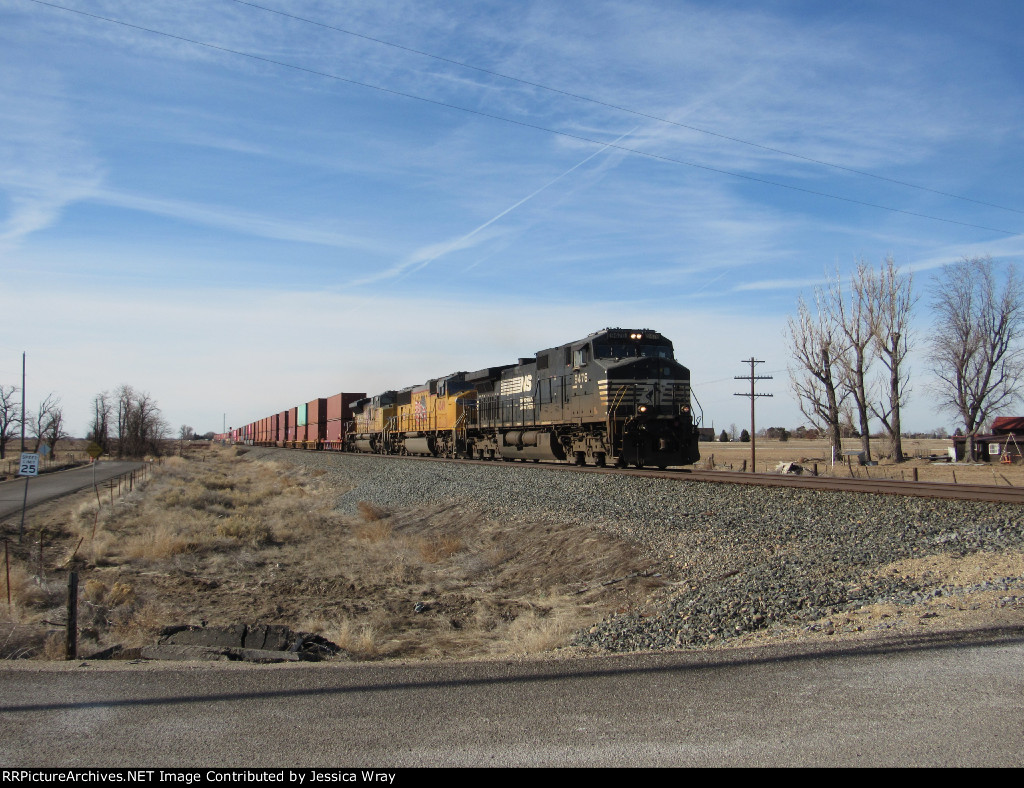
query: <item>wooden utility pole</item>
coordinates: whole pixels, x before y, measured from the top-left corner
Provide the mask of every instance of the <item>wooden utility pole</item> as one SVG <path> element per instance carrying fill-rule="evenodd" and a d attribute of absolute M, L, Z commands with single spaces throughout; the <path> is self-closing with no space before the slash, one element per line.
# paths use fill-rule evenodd
<path fill-rule="evenodd" d="M 755 380 L 772 380 L 772 376 L 755 376 L 755 364 L 765 363 L 763 360 L 756 360 L 753 356 L 749 359 L 741 361 L 750 364 L 750 376 L 734 376 L 738 380 L 750 380 L 750 393 L 736 393 L 735 396 L 750 397 L 751 423 L 750 433 L 751 451 L 751 472 L 756 473 L 756 441 L 755 418 L 755 397 L 773 397 L 771 393 L 755 393 Z"/>

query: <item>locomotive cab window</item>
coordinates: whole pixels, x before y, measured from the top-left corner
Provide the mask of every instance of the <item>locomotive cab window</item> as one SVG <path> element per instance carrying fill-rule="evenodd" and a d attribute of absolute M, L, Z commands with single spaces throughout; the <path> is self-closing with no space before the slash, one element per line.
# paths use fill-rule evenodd
<path fill-rule="evenodd" d="M 621 343 L 601 343 L 594 346 L 595 358 L 617 358 L 650 357 L 673 359 L 673 352 L 671 347 L 663 345 L 645 345 Z"/>
<path fill-rule="evenodd" d="M 587 364 L 589 354 L 588 351 L 588 346 L 584 346 L 573 351 L 573 368 L 577 369 Z"/>

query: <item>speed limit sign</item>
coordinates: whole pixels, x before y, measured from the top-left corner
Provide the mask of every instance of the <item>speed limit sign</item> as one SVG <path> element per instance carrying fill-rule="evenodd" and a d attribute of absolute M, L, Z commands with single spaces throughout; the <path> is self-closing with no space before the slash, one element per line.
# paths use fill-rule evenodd
<path fill-rule="evenodd" d="M 19 476 L 25 476 L 34 477 L 38 476 L 39 459 L 39 455 L 34 453 L 23 453 L 20 455 Z"/>

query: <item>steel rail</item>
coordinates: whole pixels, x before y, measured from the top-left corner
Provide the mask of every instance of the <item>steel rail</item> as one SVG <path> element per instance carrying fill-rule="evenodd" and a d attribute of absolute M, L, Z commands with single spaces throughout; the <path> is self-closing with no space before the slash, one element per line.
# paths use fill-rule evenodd
<path fill-rule="evenodd" d="M 646 471 L 635 469 L 618 469 L 619 472 L 722 484 L 734 484 L 887 495 L 1024 504 L 1024 487 L 949 483 L 949 482 L 906 481 L 887 479 L 852 479 L 832 477 L 761 473 L 746 473 L 730 471 Z"/>

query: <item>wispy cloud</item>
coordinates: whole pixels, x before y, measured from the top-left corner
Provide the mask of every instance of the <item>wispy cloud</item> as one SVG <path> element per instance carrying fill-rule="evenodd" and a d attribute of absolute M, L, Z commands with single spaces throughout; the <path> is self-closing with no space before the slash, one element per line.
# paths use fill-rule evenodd
<path fill-rule="evenodd" d="M 7 215 L 0 218 L 0 253 L 10 251 L 30 235 L 49 228 L 58 221 L 66 207 L 93 195 L 103 181 L 103 167 L 86 142 L 74 131 L 65 102 L 60 97 L 59 79 L 50 74 L 37 72 L 30 75 L 15 68 L 4 71 L 0 79 L 0 116 L 4 129 L 0 137 L 0 188 L 6 195 L 10 206 Z"/>
<path fill-rule="evenodd" d="M 260 215 L 209 204 L 153 197 L 106 189 L 97 191 L 91 196 L 94 201 L 113 206 L 181 220 L 196 224 L 232 231 L 243 235 L 335 247 L 379 252 L 387 249 L 387 245 L 378 240 L 322 229 L 322 222 L 293 222 L 274 217 Z"/>
<path fill-rule="evenodd" d="M 733 288 L 734 291 L 757 291 L 780 290 L 795 290 L 824 284 L 826 280 L 824 276 L 814 278 L 780 279 L 761 280 L 741 283 Z"/>

